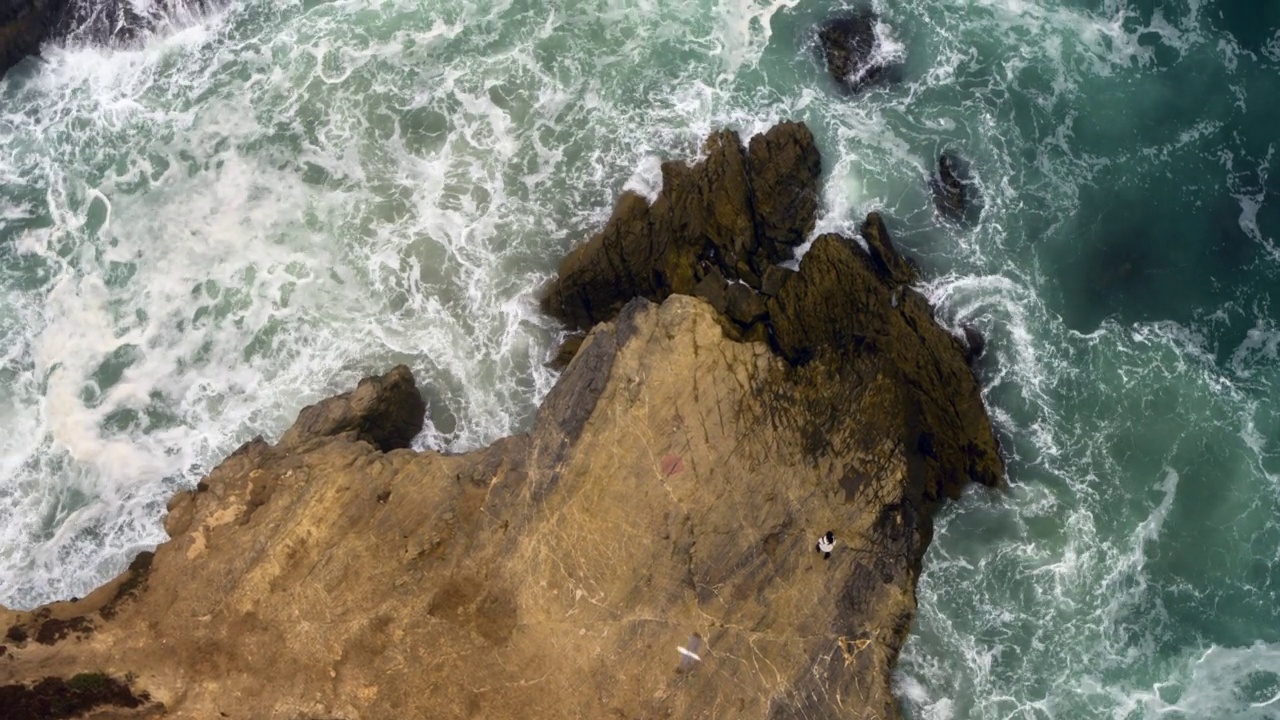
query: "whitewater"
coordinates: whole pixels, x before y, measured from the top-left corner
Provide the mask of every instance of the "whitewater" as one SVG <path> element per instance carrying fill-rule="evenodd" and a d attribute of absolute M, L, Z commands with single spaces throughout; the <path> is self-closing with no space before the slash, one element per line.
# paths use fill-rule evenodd
<path fill-rule="evenodd" d="M 1280 99 L 1280 3 L 1197 0 L 877 0 L 881 52 L 905 63 L 902 82 L 848 97 L 825 75 L 813 30 L 841 9 L 815 0 L 271 0 L 239 0 L 201 13 L 183 12 L 128 47 L 56 43 L 0 78 L 0 605 L 25 607 L 84 594 L 162 540 L 164 504 L 255 434 L 275 440 L 302 407 L 401 361 L 413 368 L 428 398 L 428 420 L 414 446 L 459 453 L 525 428 L 557 376 L 546 365 L 562 329 L 538 312 L 535 298 L 562 255 L 601 226 L 622 189 L 655 194 L 662 160 L 695 155 L 708 132 L 729 126 L 748 136 L 786 118 L 805 121 L 825 159 L 820 231 L 854 232 L 866 211 L 884 212 L 899 245 L 920 261 L 943 325 L 974 324 L 989 341 L 979 373 L 1009 466 L 1009 491 L 974 490 L 942 511 L 919 588 L 919 612 L 895 679 L 907 714 L 921 720 L 956 718 L 1280 718 L 1280 184 L 1273 178 Z M 944 149 L 970 160 L 984 204 L 979 222 L 961 227 L 936 216 L 925 179 Z"/>

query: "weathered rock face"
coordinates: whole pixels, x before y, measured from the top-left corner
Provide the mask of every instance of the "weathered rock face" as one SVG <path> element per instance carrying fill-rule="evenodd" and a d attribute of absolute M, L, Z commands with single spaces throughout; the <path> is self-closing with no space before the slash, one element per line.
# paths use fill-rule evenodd
<path fill-rule="evenodd" d="M 897 718 L 889 675 L 915 611 L 914 589 L 935 506 L 969 480 L 998 484 L 1001 463 L 960 343 L 933 322 L 923 298 L 905 282 L 914 275 L 873 216 L 863 230 L 879 259 L 834 234 L 817 239 L 796 272 L 760 268 L 768 295 L 738 282 L 725 289 L 723 304 L 771 339 L 744 342 L 742 327 L 702 299 L 669 292 L 661 303 L 604 295 L 621 310 L 592 329 L 540 409 L 531 431 L 455 457 L 398 448 L 422 405 L 403 367 L 304 412 L 278 445 L 253 440 L 224 461 L 203 483 L 171 500 L 166 528 L 172 538 L 88 598 L 25 612 L 0 611 L 0 695 L 31 704 L 38 688 L 55 694 L 89 676 L 113 690 L 93 697 L 99 717 L 234 718 Z M 703 238 L 742 239 L 756 220 L 709 213 L 698 217 Z M 612 249 L 597 238 L 575 268 L 604 268 Z M 727 278 L 743 256 L 688 257 Z M 813 549 L 817 537 L 830 529 L 838 542 L 829 560 Z M 684 190 L 730 203 L 712 187 L 694 181 Z M 693 276 L 664 257 L 627 256 Z M 580 298 L 589 292 L 560 279 L 560 298 Z M 651 247 L 680 248 L 650 233 Z M 599 283 L 602 269 L 577 276 Z"/>
<path fill-rule="evenodd" d="M 876 33 L 876 27 L 880 17 L 869 7 L 861 7 L 846 15 L 831 19 L 818 28 L 818 38 L 829 73 L 841 89 L 854 94 L 875 86 L 901 81 L 903 67 L 900 58 L 892 57 L 886 52 Z"/>

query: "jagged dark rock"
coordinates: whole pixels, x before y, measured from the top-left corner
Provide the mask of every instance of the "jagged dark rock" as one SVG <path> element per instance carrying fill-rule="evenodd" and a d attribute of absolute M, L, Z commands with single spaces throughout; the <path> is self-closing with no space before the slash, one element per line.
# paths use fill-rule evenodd
<path fill-rule="evenodd" d="M 860 228 L 860 235 L 867 243 L 871 261 L 880 277 L 892 285 L 908 285 L 918 280 L 918 273 L 908 260 L 897 252 L 893 244 L 883 219 L 879 213 L 873 212 L 868 214 Z"/>
<path fill-rule="evenodd" d="M 966 347 L 966 360 L 971 364 L 975 363 L 985 353 L 986 341 L 981 332 L 971 325 L 967 324 L 961 327 L 964 338 Z"/>
<path fill-rule="evenodd" d="M 363 379 L 354 391 L 339 395 L 303 409 L 294 424 L 280 440 L 280 447 L 294 448 L 314 439 L 354 432 L 357 438 L 370 443 L 384 452 L 407 447 L 424 425 L 426 405 L 414 382 L 412 374 L 407 366 L 399 365 L 384 375 Z"/>
<path fill-rule="evenodd" d="M 41 44 L 52 35 L 58 25 L 67 0 L 0 0 L 0 76 L 22 59 L 38 51 Z"/>
<path fill-rule="evenodd" d="M 828 20 L 819 27 L 817 35 L 828 71 L 839 87 L 850 93 L 855 94 L 872 87 L 901 81 L 902 65 L 899 59 L 887 55 L 875 30 L 880 17 L 869 7 L 861 7 L 848 14 Z"/>
<path fill-rule="evenodd" d="M 569 253 L 560 266 L 559 272 L 543 298 L 542 309 L 574 328 L 585 329 L 614 316 L 633 296 L 658 302 L 673 293 L 697 294 L 696 287 L 714 268 L 726 281 L 741 280 L 759 290 L 767 268 L 789 256 L 791 246 L 801 243 L 815 225 L 817 205 L 817 182 L 822 165 L 811 132 L 801 123 L 782 123 L 752 140 L 749 155 L 734 131 L 714 133 L 703 146 L 707 158 L 691 167 L 677 160 L 663 164 L 663 190 L 652 206 L 636 194 L 624 192 L 603 231 Z M 703 291 L 714 292 L 715 279 Z"/>
<path fill-rule="evenodd" d="M 930 179 L 930 187 L 937 212 L 950 221 L 967 224 L 977 224 L 981 211 L 981 200 L 971 176 L 969 162 L 954 152 L 946 151 L 939 156 L 936 172 Z"/>
<path fill-rule="evenodd" d="M 767 296 L 772 296 L 777 294 L 785 283 L 795 274 L 794 271 L 779 265 L 773 265 L 766 269 L 762 279 L 761 293 Z"/>
<path fill-rule="evenodd" d="M 763 296 L 751 288 L 741 283 L 734 283 L 727 288 L 726 295 L 726 306 L 723 312 L 731 319 L 743 327 L 749 326 L 765 318 L 767 314 L 767 305 Z"/>
<path fill-rule="evenodd" d="M 802 124 L 783 123 L 751 138 L 749 145 L 749 159 L 752 206 L 757 241 L 764 251 L 764 259 L 769 265 L 787 256 L 790 248 L 801 245 L 813 229 L 818 209 L 817 181 L 821 173 L 821 158 L 810 131 Z M 762 273 L 764 269 L 758 261 L 754 269 Z"/>

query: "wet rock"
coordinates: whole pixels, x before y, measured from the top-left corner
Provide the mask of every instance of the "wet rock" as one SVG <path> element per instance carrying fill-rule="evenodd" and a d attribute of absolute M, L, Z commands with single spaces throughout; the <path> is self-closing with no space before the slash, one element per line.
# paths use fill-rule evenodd
<path fill-rule="evenodd" d="M 933 195 L 935 207 L 940 215 L 953 222 L 975 225 L 981 212 L 981 202 L 979 194 L 971 176 L 969 162 L 957 154 L 947 150 L 939 156 L 936 173 L 930 178 L 930 188 Z"/>
<path fill-rule="evenodd" d="M 971 325 L 966 324 L 962 328 L 962 332 L 964 337 L 966 348 L 966 361 L 972 364 L 975 362 L 984 354 L 986 346 L 986 341 L 981 332 Z"/>
<path fill-rule="evenodd" d="M 41 45 L 49 41 L 65 40 L 76 43 L 103 46 L 118 46 L 136 43 L 143 35 L 154 31 L 182 15 L 206 12 L 212 4 L 206 0 L 164 0 L 142 5 L 126 0 L 0 0 L 0 76 L 26 56 L 37 54 Z"/>
<path fill-rule="evenodd" d="M 872 263 L 880 277 L 892 284 L 901 285 L 910 284 L 918 280 L 918 273 L 911 263 L 895 249 L 882 217 L 876 211 L 868 214 L 860 228 L 860 235 L 867 243 Z"/>
<path fill-rule="evenodd" d="M 889 52 L 877 33 L 878 15 L 869 7 L 862 7 L 847 15 L 828 20 L 818 28 L 818 39 L 825 59 L 828 72 L 841 88 L 850 93 L 855 94 L 871 87 L 898 82 L 902 77 L 902 63 L 901 58 Z"/>
<path fill-rule="evenodd" d="M 57 26 L 65 4 L 65 0 L 0 0 L 0 77 L 4 74 L 8 69 L 27 56 L 36 53 L 43 42 L 50 37 Z"/>
<path fill-rule="evenodd" d="M 969 370 L 964 344 L 933 321 L 932 309 L 923 296 L 909 287 L 896 285 L 886 278 L 873 259 L 852 241 L 833 233 L 818 237 L 802 260 L 798 274 L 767 304 L 777 351 L 794 364 L 842 365 L 850 357 L 876 358 L 891 366 L 908 388 L 909 426 L 929 438 L 930 451 L 924 461 L 930 481 L 929 497 L 955 497 L 969 480 L 992 486 L 1002 484 L 1004 468 L 976 381 Z M 891 256 L 886 264 L 898 264 Z"/>
<path fill-rule="evenodd" d="M 752 138 L 749 147 L 752 200 L 757 238 L 769 258 L 783 258 L 789 249 L 802 244 L 812 232 L 818 208 L 818 180 L 821 174 L 821 158 L 811 133 L 805 124 L 788 122 L 776 125 L 766 132 Z"/>
<path fill-rule="evenodd" d="M 287 430 L 279 443 L 282 448 L 295 448 L 313 439 L 354 432 L 357 438 L 370 443 L 384 452 L 407 447 L 424 425 L 426 404 L 416 387 L 412 374 L 406 366 L 400 364 L 384 375 L 364 378 L 354 391 L 336 396 L 303 409 L 292 427 Z"/>
<path fill-rule="evenodd" d="M 777 265 L 772 265 L 765 269 L 762 280 L 761 292 L 767 296 L 771 296 L 776 295 L 784 284 L 795 274 L 793 270 Z"/>
<path fill-rule="evenodd" d="M 783 123 L 752 140 L 750 157 L 735 132 L 714 133 L 704 145 L 705 159 L 692 167 L 679 160 L 663 164 L 663 190 L 651 207 L 641 196 L 624 192 L 603 231 L 572 251 L 560 264 L 559 272 L 542 299 L 543 310 L 572 327 L 584 330 L 615 315 L 630 298 L 641 297 L 657 302 L 674 293 L 696 295 L 695 287 L 715 269 L 726 281 L 741 280 L 758 289 L 762 284 L 762 274 L 772 265 L 786 258 L 814 227 L 817 208 L 816 182 L 820 173 L 820 159 L 810 131 L 801 123 Z"/>

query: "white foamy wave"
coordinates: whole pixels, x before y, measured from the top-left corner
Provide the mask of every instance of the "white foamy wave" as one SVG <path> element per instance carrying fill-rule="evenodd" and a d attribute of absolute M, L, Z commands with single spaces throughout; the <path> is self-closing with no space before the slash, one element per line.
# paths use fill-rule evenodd
<path fill-rule="evenodd" d="M 719 52 L 724 69 L 717 79 L 722 82 L 732 82 L 744 65 L 757 62 L 761 53 L 773 35 L 772 20 L 779 11 L 796 7 L 800 0 L 719 0 L 717 10 L 721 27 L 718 35 Z"/>
<path fill-rule="evenodd" d="M 1130 717 L 1136 711 L 1147 717 L 1166 717 L 1184 720 L 1199 718 L 1231 718 L 1241 720 L 1272 720 L 1280 711 L 1280 648 L 1273 644 L 1258 642 L 1250 646 L 1229 648 L 1216 646 L 1190 654 L 1180 663 L 1173 664 L 1166 679 L 1152 684 L 1149 688 L 1115 691 L 1116 717 Z"/>

